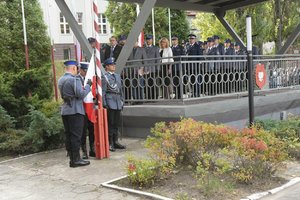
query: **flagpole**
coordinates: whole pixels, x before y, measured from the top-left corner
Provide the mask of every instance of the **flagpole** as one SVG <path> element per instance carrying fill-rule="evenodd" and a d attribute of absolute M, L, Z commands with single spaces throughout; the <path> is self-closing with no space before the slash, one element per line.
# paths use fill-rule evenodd
<path fill-rule="evenodd" d="M 172 36 L 171 31 L 171 12 L 170 8 L 168 8 L 168 12 L 169 24 L 169 41 L 171 41 L 171 36 L 172 38 L 171 34 Z"/>
<path fill-rule="evenodd" d="M 23 0 L 21 0 L 22 15 L 23 27 L 24 41 L 25 51 L 26 65 L 26 69 L 29 70 L 29 56 L 28 52 L 27 39 L 26 24 L 25 17 L 24 7 L 24 4 Z"/>
<path fill-rule="evenodd" d="M 152 25 L 153 39 L 153 44 L 155 45 L 156 38 L 155 29 L 155 24 L 154 20 L 155 20 L 154 12 L 154 8 L 152 8 Z"/>
<path fill-rule="evenodd" d="M 51 44 L 51 60 L 52 66 L 53 78 L 54 92 L 55 96 L 55 100 L 58 101 L 58 91 L 56 77 L 56 69 L 54 55 L 54 44 L 51 31 L 51 23 L 49 11 L 49 3 L 50 2 L 46 1 L 47 10 L 48 26 L 48 33 L 50 38 Z"/>

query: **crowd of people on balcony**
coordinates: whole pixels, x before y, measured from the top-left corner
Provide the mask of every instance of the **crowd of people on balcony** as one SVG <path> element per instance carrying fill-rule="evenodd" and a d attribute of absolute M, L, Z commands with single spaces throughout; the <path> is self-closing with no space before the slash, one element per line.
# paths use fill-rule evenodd
<path fill-rule="evenodd" d="M 186 93 L 187 89 L 184 87 L 180 87 L 181 81 L 185 82 L 185 87 L 190 80 L 194 83 L 192 88 L 188 89 L 191 94 L 195 97 L 200 97 L 200 93 L 213 94 L 217 93 L 216 89 L 210 89 L 207 91 L 201 91 L 200 84 L 201 80 L 194 80 L 197 79 L 203 79 L 203 77 L 196 77 L 203 72 L 200 65 L 191 65 L 183 67 L 177 63 L 182 60 L 182 55 L 187 61 L 200 60 L 213 60 L 228 59 L 224 56 L 246 55 L 246 53 L 241 47 L 240 42 L 232 43 L 230 39 L 225 39 L 223 45 L 220 41 L 219 36 L 215 35 L 208 38 L 205 42 L 197 41 L 197 38 L 195 34 L 189 34 L 187 43 L 183 42 L 179 43 L 179 38 L 174 35 L 171 39 L 171 43 L 166 37 L 160 38 L 158 46 L 154 45 L 153 35 L 145 35 L 145 43 L 143 47 L 140 47 L 137 41 L 129 57 L 127 65 L 135 67 L 125 69 L 122 74 L 123 81 L 125 86 L 125 99 L 156 99 L 160 98 L 169 99 L 173 98 L 180 99 Z M 111 57 L 115 58 L 117 60 L 127 38 L 123 35 L 118 40 L 114 35 L 110 39 L 110 44 L 106 45 L 101 48 L 101 60 L 105 60 Z M 257 48 L 253 48 L 253 55 L 258 54 Z M 194 75 L 190 77 L 182 79 L 182 75 Z M 207 73 L 215 73 L 211 71 Z"/>

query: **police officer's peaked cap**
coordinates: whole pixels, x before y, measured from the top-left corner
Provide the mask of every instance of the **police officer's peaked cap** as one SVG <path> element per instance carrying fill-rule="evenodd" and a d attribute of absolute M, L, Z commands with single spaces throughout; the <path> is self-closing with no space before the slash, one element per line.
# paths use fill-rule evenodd
<path fill-rule="evenodd" d="M 214 41 L 213 38 L 209 37 L 207 38 L 207 42 L 213 42 Z"/>
<path fill-rule="evenodd" d="M 89 63 L 87 62 L 80 62 L 80 68 L 83 69 L 88 69 L 89 65 Z"/>
<path fill-rule="evenodd" d="M 203 42 L 202 41 L 198 41 L 198 45 L 202 46 Z"/>
<path fill-rule="evenodd" d="M 188 35 L 189 39 L 196 39 L 198 37 L 194 34 L 190 34 Z"/>
<path fill-rule="evenodd" d="M 88 39 L 89 43 L 97 42 L 96 41 L 96 39 L 92 37 L 89 37 Z"/>
<path fill-rule="evenodd" d="M 148 34 L 147 36 L 146 34 L 146 40 L 148 40 L 153 39 L 153 35 Z"/>
<path fill-rule="evenodd" d="M 173 40 L 178 40 L 178 37 L 176 36 L 174 36 L 170 39 Z"/>
<path fill-rule="evenodd" d="M 113 64 L 115 64 L 115 59 L 112 57 L 108 58 L 106 61 L 105 59 L 104 66 L 105 66 Z"/>
<path fill-rule="evenodd" d="M 213 38 L 214 40 L 219 39 L 220 39 L 218 35 L 214 35 Z"/>
<path fill-rule="evenodd" d="M 231 40 L 229 39 L 227 39 L 223 42 L 226 43 L 231 43 Z"/>
<path fill-rule="evenodd" d="M 125 35 L 121 35 L 119 40 L 122 41 L 123 40 L 127 40 L 127 36 Z"/>
<path fill-rule="evenodd" d="M 233 45 L 236 46 L 240 46 L 242 45 L 238 42 L 237 42 Z"/>
<path fill-rule="evenodd" d="M 77 61 L 71 60 L 67 60 L 69 61 L 65 61 L 64 64 L 66 66 L 68 66 L 73 65 L 78 66 L 78 65 Z"/>

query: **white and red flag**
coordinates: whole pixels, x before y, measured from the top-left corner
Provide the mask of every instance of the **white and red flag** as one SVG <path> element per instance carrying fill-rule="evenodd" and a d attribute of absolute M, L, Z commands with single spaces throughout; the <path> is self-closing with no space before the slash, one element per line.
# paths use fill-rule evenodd
<path fill-rule="evenodd" d="M 89 120 L 94 123 L 96 122 L 96 118 L 94 110 L 94 100 L 96 96 L 96 77 L 95 66 L 94 55 L 93 55 L 89 64 L 89 65 L 85 79 L 84 83 L 84 87 L 87 83 L 88 79 L 91 79 L 93 83 L 92 87 L 91 88 L 91 92 L 89 92 L 87 96 L 84 99 L 84 104 L 85 110 Z M 99 92 L 103 93 L 102 92 L 101 89 Z M 100 73 L 101 75 L 101 72 Z"/>

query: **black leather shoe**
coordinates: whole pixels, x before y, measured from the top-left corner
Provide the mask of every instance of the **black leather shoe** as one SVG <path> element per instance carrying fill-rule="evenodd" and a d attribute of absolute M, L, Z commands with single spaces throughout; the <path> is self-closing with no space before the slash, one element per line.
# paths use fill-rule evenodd
<path fill-rule="evenodd" d="M 114 145 L 115 149 L 126 149 L 126 146 L 122 145 L 116 141 L 115 143 L 114 141 Z"/>
<path fill-rule="evenodd" d="M 109 151 L 113 152 L 117 151 L 116 150 L 113 145 L 110 145 L 109 147 Z"/>
<path fill-rule="evenodd" d="M 93 151 L 89 151 L 89 156 L 92 157 L 96 157 L 95 152 Z"/>
<path fill-rule="evenodd" d="M 86 160 L 81 159 L 77 161 L 70 162 L 70 167 L 74 168 L 79 167 L 86 166 L 90 164 L 90 161 L 86 161 Z"/>

